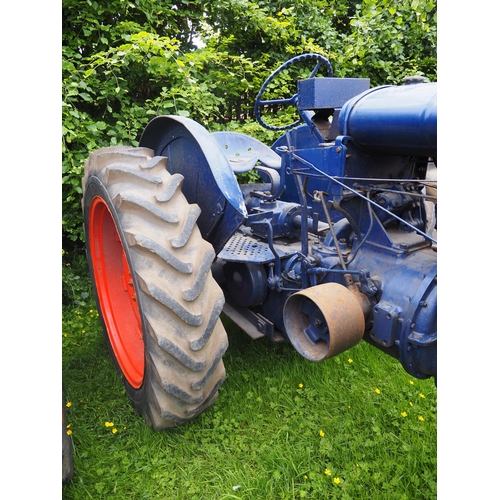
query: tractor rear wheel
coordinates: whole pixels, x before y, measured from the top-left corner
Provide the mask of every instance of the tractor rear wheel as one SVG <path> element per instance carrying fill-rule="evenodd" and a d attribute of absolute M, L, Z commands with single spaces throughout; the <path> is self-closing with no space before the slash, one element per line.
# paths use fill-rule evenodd
<path fill-rule="evenodd" d="M 127 392 L 134 406 L 153 429 L 165 429 L 189 421 L 214 403 L 225 377 L 222 357 L 227 348 L 227 335 L 219 318 L 224 302 L 223 294 L 212 276 L 211 265 L 216 255 L 211 245 L 202 238 L 196 222 L 201 210 L 197 205 L 188 203 L 182 192 L 183 176 L 167 172 L 167 157 L 154 157 L 154 152 L 146 148 L 111 147 L 92 152 L 85 165 L 85 174 L 82 181 L 84 221 L 88 262 L 106 341 L 113 361 L 123 376 Z"/>

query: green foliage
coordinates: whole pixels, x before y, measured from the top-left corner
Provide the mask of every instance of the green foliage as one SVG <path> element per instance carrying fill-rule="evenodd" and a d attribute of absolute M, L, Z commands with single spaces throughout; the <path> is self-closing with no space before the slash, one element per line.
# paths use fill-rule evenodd
<path fill-rule="evenodd" d="M 142 131 L 150 119 L 161 114 L 175 114 L 192 117 L 210 130 L 224 129 L 248 131 L 256 94 L 267 76 L 283 62 L 293 56 L 308 52 L 319 53 L 331 59 L 335 76 L 370 77 L 373 85 L 401 82 L 404 75 L 423 74 L 432 81 L 436 79 L 436 31 L 437 17 L 435 0 L 376 0 L 328 2 L 324 0 L 223 0 L 213 3 L 191 0 L 176 2 L 169 0 L 112 0 L 103 3 L 90 0 L 63 0 L 62 53 L 62 168 L 63 228 L 64 246 L 81 245 L 83 240 L 81 206 L 83 165 L 90 152 L 101 147 L 120 144 L 137 145 Z M 297 78 L 307 76 L 312 68 L 298 67 L 283 73 L 280 80 L 269 86 L 269 97 L 289 97 L 295 93 Z M 274 124 L 294 122 L 292 109 L 281 109 L 267 121 Z M 254 129 L 255 136 L 271 143 L 276 137 Z"/>
<path fill-rule="evenodd" d="M 62 0 L 62 31 L 63 45 L 68 47 L 86 57 L 99 52 L 105 51 L 121 42 L 123 35 L 144 31 L 152 33 L 162 34 L 167 33 L 171 37 L 179 40 L 182 50 L 190 50 L 194 48 L 194 38 L 199 30 L 204 18 L 204 8 L 202 0 L 183 0 L 179 2 L 168 0 L 108 0 L 104 3 L 90 0 Z"/>
<path fill-rule="evenodd" d="M 63 228 L 65 238 L 74 241 L 79 240 L 83 241 L 81 207 L 83 165 L 90 152 L 101 147 L 123 144 L 137 145 L 142 131 L 150 119 L 160 114 L 175 114 L 190 117 L 206 125 L 221 120 L 227 103 L 238 99 L 241 94 L 254 90 L 256 86 L 254 73 L 259 66 L 243 56 L 234 56 L 209 48 L 202 49 L 182 54 L 178 40 L 143 32 L 132 34 L 123 34 L 123 43 L 87 58 L 67 47 L 63 48 Z"/>
<path fill-rule="evenodd" d="M 88 264 L 84 255 L 77 253 L 70 253 L 64 250 L 62 252 L 62 302 L 63 306 L 70 306 L 76 308 L 85 307 L 91 302 L 93 302 L 92 291 L 88 270 Z"/>
<path fill-rule="evenodd" d="M 251 117 L 256 94 L 268 75 L 286 60 L 301 53 L 316 52 L 330 58 L 336 77 L 370 77 L 372 85 L 401 82 L 404 75 L 421 74 L 436 81 L 436 38 L 437 10 L 435 0 L 271 0 L 221 0 L 217 2 L 157 0 L 62 0 L 62 95 L 63 351 L 63 380 L 69 400 L 68 419 L 75 445 L 75 479 L 63 489 L 64 498 L 240 498 L 436 498 L 436 438 L 435 389 L 431 381 L 414 381 L 414 386 L 396 361 L 363 344 L 327 363 L 307 363 L 288 345 L 269 345 L 266 341 L 254 342 L 234 330 L 225 360 L 228 376 L 217 405 L 190 424 L 168 433 L 155 433 L 146 428 L 129 404 L 122 384 L 106 352 L 84 257 L 81 206 L 83 165 L 91 150 L 118 144 L 137 145 L 145 125 L 158 114 L 175 114 L 192 117 L 210 130 L 230 130 L 246 133 L 270 145 L 282 134 L 262 129 Z M 311 66 L 289 68 L 268 89 L 268 97 L 290 97 L 296 90 L 295 81 L 310 74 Z M 293 109 L 282 109 L 265 120 L 276 125 L 294 121 Z M 242 182 L 255 182 L 259 179 L 253 171 L 240 177 Z"/>
<path fill-rule="evenodd" d="M 361 4 L 356 6 L 356 13 L 350 20 L 351 32 L 340 34 L 340 40 L 345 49 L 332 57 L 335 72 L 339 76 L 361 76 L 371 78 L 371 85 L 394 84 L 401 84 L 403 77 L 418 74 L 424 75 L 432 81 L 437 79 L 436 43 L 437 35 L 437 10 L 435 0 L 403 0 L 396 2 L 392 0 L 366 0 Z"/>
<path fill-rule="evenodd" d="M 277 0 L 221 0 L 217 2 L 157 0 L 62 0 L 62 96 L 63 350 L 63 381 L 72 405 L 67 414 L 75 445 L 75 478 L 64 490 L 64 498 L 231 498 L 434 498 L 436 494 L 435 389 L 431 381 L 414 381 L 414 387 L 396 361 L 363 344 L 325 364 L 305 363 L 290 346 L 252 342 L 234 331 L 226 359 L 228 377 L 216 406 L 190 424 L 169 433 L 155 433 L 147 429 L 128 403 L 122 384 L 107 355 L 84 258 L 81 205 L 83 165 L 91 150 L 118 144 L 137 145 L 145 125 L 156 115 L 175 114 L 192 117 L 210 130 L 229 130 L 247 133 L 270 146 L 281 134 L 262 129 L 251 117 L 256 94 L 268 75 L 289 57 L 308 52 L 317 52 L 331 59 L 335 76 L 370 77 L 372 85 L 401 82 L 404 75 L 421 74 L 436 81 L 436 36 L 437 12 L 435 0 Z M 297 79 L 308 75 L 312 67 L 298 66 L 287 71 L 268 88 L 268 97 L 291 97 Z M 293 121 L 293 109 L 282 109 L 265 120 L 279 125 Z M 254 171 L 241 177 L 243 182 L 257 182 Z M 111 429 L 104 422 L 115 422 Z"/>
<path fill-rule="evenodd" d="M 231 51 L 244 53 L 255 59 L 271 62 L 284 62 L 288 55 L 296 55 L 306 52 L 328 53 L 336 49 L 335 43 L 338 33 L 349 28 L 349 17 L 354 13 L 355 1 L 347 0 L 332 2 L 321 0 L 310 1 L 306 0 L 255 1 L 247 0 L 221 0 L 208 9 L 207 17 L 212 28 L 206 39 L 207 43 L 215 44 L 224 43 Z M 235 30 L 235 25 L 240 27 Z"/>

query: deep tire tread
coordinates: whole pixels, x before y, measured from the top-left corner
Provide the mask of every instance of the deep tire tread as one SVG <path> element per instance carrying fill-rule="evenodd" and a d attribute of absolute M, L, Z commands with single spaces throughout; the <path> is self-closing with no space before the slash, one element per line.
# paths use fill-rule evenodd
<path fill-rule="evenodd" d="M 142 291 L 169 309 L 188 325 L 194 326 L 198 326 L 202 324 L 203 318 L 201 314 L 194 314 L 184 307 L 171 295 L 161 288 L 158 287 L 151 283 L 147 283 L 138 273 L 137 275 L 140 287 Z"/>
<path fill-rule="evenodd" d="M 214 374 L 219 365 L 222 358 L 227 349 L 228 345 L 226 342 L 225 344 L 221 344 L 217 352 L 216 353 L 212 363 L 208 369 L 203 377 L 199 380 L 191 383 L 191 388 L 194 390 L 198 390 L 205 386 L 210 377 Z"/>
<path fill-rule="evenodd" d="M 138 171 L 128 167 L 118 166 L 112 166 L 107 169 L 103 180 L 105 184 L 109 184 L 115 180 L 116 178 L 120 179 L 124 174 L 130 176 L 135 177 L 142 180 L 152 184 L 159 185 L 163 182 L 161 177 L 152 175 L 141 171 Z"/>
<path fill-rule="evenodd" d="M 162 211 L 157 206 L 150 202 L 148 202 L 134 195 L 130 194 L 118 194 L 113 200 L 114 204 L 118 209 L 122 203 L 129 203 L 145 210 L 162 220 L 168 223 L 176 224 L 180 221 L 178 215 Z"/>
<path fill-rule="evenodd" d="M 168 165 L 168 158 L 160 156 L 155 156 L 147 161 L 145 165 L 143 164 L 140 165 L 140 168 L 144 170 L 152 170 L 156 168 L 161 168 L 162 170 L 166 170 Z"/>
<path fill-rule="evenodd" d="M 210 338 L 214 329 L 219 321 L 220 323 L 219 317 L 222 311 L 225 302 L 223 296 L 219 296 L 215 302 L 213 309 L 208 322 L 205 328 L 202 333 L 202 335 L 191 342 L 190 346 L 193 351 L 198 351 L 204 347 Z"/>
<path fill-rule="evenodd" d="M 201 209 L 196 205 L 192 205 L 190 209 L 184 224 L 179 234 L 175 237 L 170 240 L 173 247 L 176 248 L 182 248 L 187 244 L 190 239 L 198 218 L 201 213 Z"/>
<path fill-rule="evenodd" d="M 192 263 L 179 260 L 179 259 L 155 241 L 141 234 L 137 234 L 125 233 L 128 242 L 130 246 L 139 246 L 161 258 L 164 262 L 168 264 L 178 271 L 185 274 L 191 274 L 193 271 L 193 267 Z"/>
<path fill-rule="evenodd" d="M 84 192 L 89 183 L 101 186 L 109 195 L 122 235 L 122 242 L 127 248 L 141 311 L 146 354 L 146 375 L 142 388 L 135 390 L 126 384 L 128 393 L 134 405 L 153 429 L 164 429 L 185 423 L 212 405 L 225 378 L 225 372 L 222 357 L 227 348 L 227 335 L 219 318 L 224 302 L 223 294 L 211 274 L 211 265 L 215 257 L 214 249 L 202 237 L 197 225 L 200 209 L 196 204 L 189 204 L 182 193 L 183 177 L 178 174 L 171 175 L 167 170 L 168 158 L 155 156 L 149 148 L 109 147 L 92 153 L 86 163 L 83 184 Z"/>
<path fill-rule="evenodd" d="M 161 203 L 165 203 L 171 200 L 175 193 L 182 188 L 183 180 L 184 182 L 184 177 L 180 174 L 176 174 L 178 173 L 172 175 L 166 188 L 162 194 L 156 196 L 156 200 Z"/>
<path fill-rule="evenodd" d="M 183 292 L 184 299 L 187 301 L 194 301 L 200 294 L 204 286 L 209 272 L 211 268 L 211 265 L 215 258 L 215 253 L 212 247 L 205 252 L 205 253 L 198 273 L 196 277 L 192 286 L 188 289 Z"/>

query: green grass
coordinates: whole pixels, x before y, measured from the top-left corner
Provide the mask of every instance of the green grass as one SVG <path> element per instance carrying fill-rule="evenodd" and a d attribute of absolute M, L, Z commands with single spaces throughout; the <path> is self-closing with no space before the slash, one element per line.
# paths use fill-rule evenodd
<path fill-rule="evenodd" d="M 223 317 L 229 337 L 229 348 L 224 358 L 227 379 L 214 406 L 192 422 L 170 431 L 156 432 L 149 429 L 131 407 L 120 379 L 107 353 L 94 303 L 89 298 L 84 305 L 63 307 L 63 382 L 69 406 L 66 415 L 74 446 L 75 475 L 71 482 L 63 487 L 63 499 L 300 499 L 431 499 L 437 497 L 437 474 L 436 389 L 432 380 L 417 380 L 406 373 L 396 361 L 364 342 L 334 358 L 318 364 L 305 360 L 288 344 L 274 344 L 266 339 L 254 341 Z"/>

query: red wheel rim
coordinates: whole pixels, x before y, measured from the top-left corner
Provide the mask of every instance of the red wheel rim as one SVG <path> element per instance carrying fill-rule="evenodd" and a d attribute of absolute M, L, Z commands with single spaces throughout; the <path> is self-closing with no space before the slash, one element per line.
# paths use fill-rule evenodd
<path fill-rule="evenodd" d="M 136 389 L 142 385 L 145 367 L 141 322 L 140 314 L 132 276 L 120 236 L 112 215 L 107 205 L 101 197 L 95 197 L 91 203 L 89 215 L 89 239 L 94 278 L 103 318 L 114 354 L 121 369 L 129 384 Z"/>

